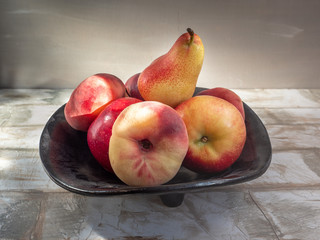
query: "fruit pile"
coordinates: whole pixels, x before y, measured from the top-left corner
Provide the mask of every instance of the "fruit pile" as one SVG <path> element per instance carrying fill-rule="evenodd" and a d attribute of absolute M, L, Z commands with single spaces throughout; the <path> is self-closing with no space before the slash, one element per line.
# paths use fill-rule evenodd
<path fill-rule="evenodd" d="M 79 131 L 87 132 L 87 143 L 92 154 L 104 169 L 114 174 L 127 185 L 136 186 L 156 186 L 170 181 L 177 173 L 182 165 L 193 171 L 201 173 L 215 173 L 223 171 L 232 165 L 240 156 L 246 140 L 245 114 L 242 101 L 237 94 L 226 88 L 214 88 L 202 91 L 193 97 L 204 56 L 204 48 L 200 37 L 188 28 L 186 33 L 180 36 L 169 51 L 155 60 L 140 73 L 134 75 L 124 83 L 114 75 L 103 73 L 93 75 L 81 82 L 73 91 L 64 109 L 65 118 L 71 127 Z"/>

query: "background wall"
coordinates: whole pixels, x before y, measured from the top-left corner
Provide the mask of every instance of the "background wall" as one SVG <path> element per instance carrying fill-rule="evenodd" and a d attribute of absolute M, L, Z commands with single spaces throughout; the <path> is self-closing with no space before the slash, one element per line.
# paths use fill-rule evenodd
<path fill-rule="evenodd" d="M 157 1 L 147 0 L 94 0 L 90 1 L 84 0 L 31 0 L 27 1 L 13 0 L 0 0 L 0 88 L 71 88 L 90 75 L 101 72 L 112 73 L 124 81 L 134 74 L 141 71 L 159 56 L 167 52 L 177 38 L 190 26 L 202 38 L 205 48 L 205 56 L 203 68 L 198 81 L 198 86 L 207 87 L 222 86 L 232 88 L 320 88 L 320 1 L 312 0 L 228 0 L 196 0 Z"/>

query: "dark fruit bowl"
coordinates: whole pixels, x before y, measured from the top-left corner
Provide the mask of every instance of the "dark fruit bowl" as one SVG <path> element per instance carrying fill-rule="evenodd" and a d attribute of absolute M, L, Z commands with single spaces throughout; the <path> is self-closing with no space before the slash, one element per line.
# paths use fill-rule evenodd
<path fill-rule="evenodd" d="M 86 139 L 86 133 L 72 129 L 66 121 L 64 115 L 64 105 L 59 108 L 50 118 L 46 124 L 41 135 L 39 147 L 40 157 L 46 172 L 51 179 L 57 184 L 65 189 L 79 194 L 93 196 L 104 196 L 125 194 L 148 193 L 152 193 L 159 194 L 165 205 L 170 206 L 178 206 L 183 200 L 183 194 L 192 191 L 246 182 L 254 179 L 262 175 L 270 165 L 272 153 L 271 145 L 269 137 L 265 127 L 259 118 L 251 108 L 244 103 L 246 119 L 245 121 L 247 133 L 247 137 L 245 145 L 241 155 L 231 167 L 224 171 L 218 174 L 199 174 L 182 167 L 175 177 L 169 182 L 160 186 L 150 187 L 134 187 L 128 186 L 122 182 L 114 175 L 103 169 L 93 157 L 88 147 Z M 201 88 L 197 88 L 196 93 L 205 89 Z"/>

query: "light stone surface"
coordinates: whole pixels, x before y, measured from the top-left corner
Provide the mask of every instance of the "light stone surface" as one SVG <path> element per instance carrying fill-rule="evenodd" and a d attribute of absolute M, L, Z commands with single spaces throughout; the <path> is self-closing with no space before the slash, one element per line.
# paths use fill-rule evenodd
<path fill-rule="evenodd" d="M 206 189 L 199 192 L 186 193 L 183 204 L 175 208 L 169 208 L 163 205 L 159 197 L 155 195 L 129 195 L 109 197 L 88 197 L 68 192 L 51 181 L 43 169 L 38 150 L 40 135 L 46 122 L 53 113 L 68 100 L 71 90 L 50 90 L 28 89 L 9 90 L 1 89 L 0 94 L 0 239 L 117 239 L 121 240 L 136 239 L 162 239 L 266 239 L 306 239 L 314 240 L 319 239 L 320 229 L 320 89 L 271 89 L 233 89 L 257 114 L 265 125 L 270 137 L 273 149 L 272 162 L 265 174 L 249 182 L 215 189 Z"/>

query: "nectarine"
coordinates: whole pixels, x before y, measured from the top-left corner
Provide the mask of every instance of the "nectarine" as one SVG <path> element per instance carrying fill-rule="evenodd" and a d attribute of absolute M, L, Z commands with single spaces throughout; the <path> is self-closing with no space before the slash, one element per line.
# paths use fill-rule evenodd
<path fill-rule="evenodd" d="M 137 186 L 154 186 L 166 183 L 174 177 L 180 168 L 188 148 L 188 137 L 186 127 L 182 119 L 175 110 L 168 106 L 159 102 L 151 101 L 143 101 L 129 106 L 121 112 L 113 125 L 109 148 L 109 154 L 111 166 L 115 173 L 122 181 L 128 185 Z"/>
<path fill-rule="evenodd" d="M 123 83 L 120 79 L 113 75 L 104 73 L 100 73 L 89 77 L 81 82 L 73 91 L 68 102 L 67 103 L 64 110 L 65 117 L 70 126 L 75 129 L 86 132 L 93 121 L 98 115 L 111 101 L 121 97 L 124 97 L 125 93 L 125 87 Z"/>
<path fill-rule="evenodd" d="M 189 148 L 185 159 L 183 165 L 193 171 L 198 172 L 214 173 L 223 171 L 232 165 L 237 160 L 241 153 L 246 140 L 246 126 L 240 113 L 234 105 L 223 99 L 217 97 L 204 95 L 202 96 L 196 96 L 180 104 L 176 109 L 176 110 L 185 122 L 187 128 L 189 139 Z"/>

